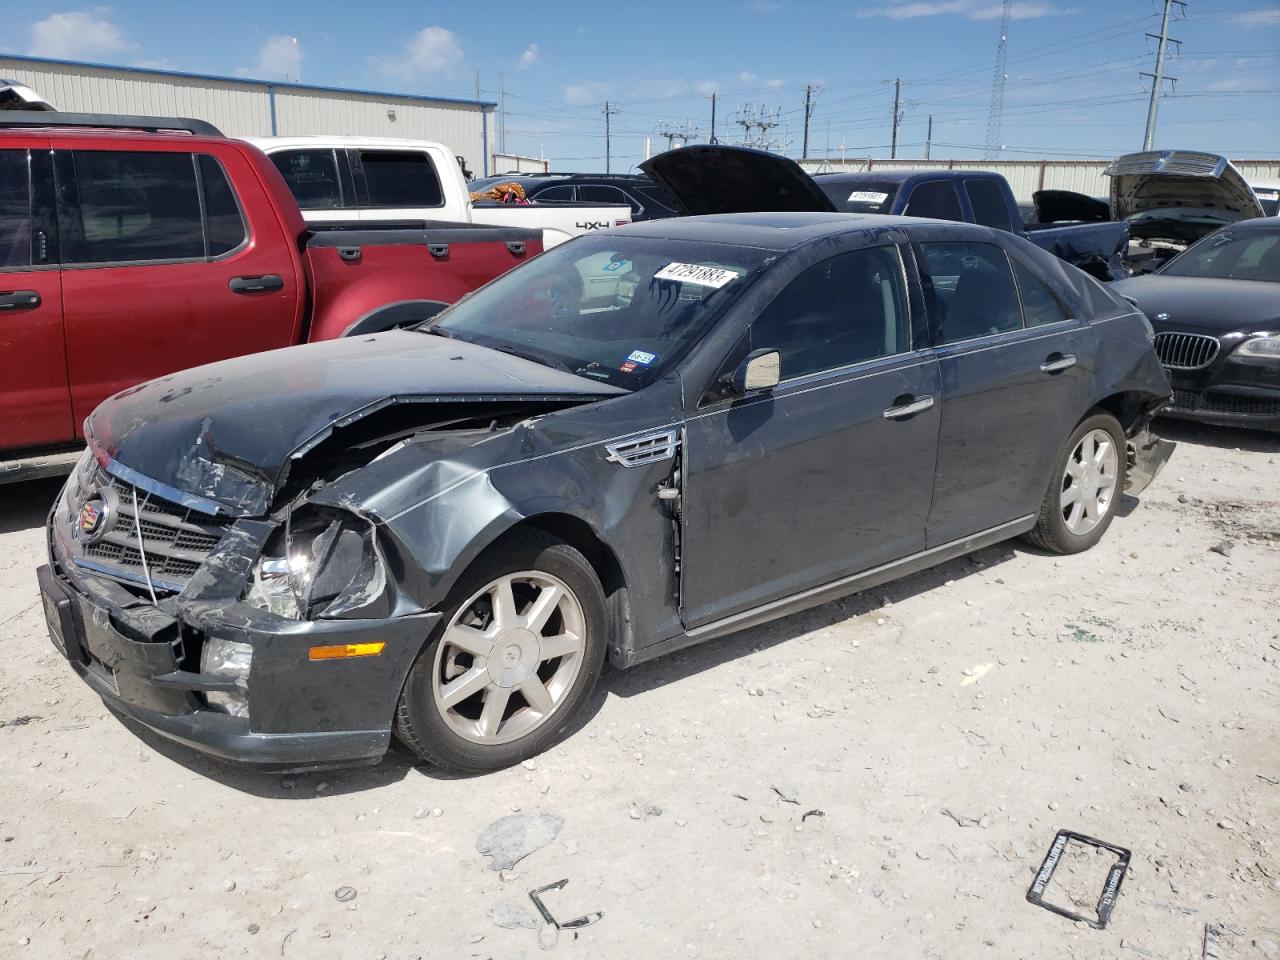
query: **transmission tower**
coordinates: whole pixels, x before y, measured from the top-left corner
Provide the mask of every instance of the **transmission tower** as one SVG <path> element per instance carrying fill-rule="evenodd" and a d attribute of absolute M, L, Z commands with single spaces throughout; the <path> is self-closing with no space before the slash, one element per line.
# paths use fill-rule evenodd
<path fill-rule="evenodd" d="M 655 129 L 656 136 L 664 138 L 668 141 L 668 149 L 672 149 L 677 146 L 684 146 L 697 138 L 699 131 L 695 124 L 687 120 L 682 122 L 663 121 Z"/>
<path fill-rule="evenodd" d="M 1011 18 L 1012 0 L 1003 0 L 999 41 L 994 74 L 984 155 L 984 159 L 995 159 L 1002 150 L 1001 138 L 1003 105 L 1005 88 L 1007 81 L 1007 40 Z"/>
<path fill-rule="evenodd" d="M 1143 72 L 1141 76 L 1150 78 L 1152 86 L 1143 144 L 1143 150 L 1152 150 L 1154 142 L 1159 101 L 1163 94 L 1163 84 L 1167 78 L 1176 89 L 1177 78 L 1165 75 L 1165 64 L 1167 47 L 1171 42 L 1175 47 L 1175 51 L 1180 52 L 1181 42 L 1168 36 L 1169 22 L 1171 13 L 1176 6 L 1185 15 L 1186 4 L 1180 0 L 1165 0 L 1160 34 L 1156 35 L 1148 33 L 1147 37 L 1158 41 L 1157 61 L 1154 74 Z"/>
<path fill-rule="evenodd" d="M 764 150 L 774 150 L 784 145 L 772 137 L 770 131 L 779 126 L 781 108 L 775 108 L 771 111 L 748 101 L 738 111 L 733 122 L 743 128 L 742 145 Z"/>

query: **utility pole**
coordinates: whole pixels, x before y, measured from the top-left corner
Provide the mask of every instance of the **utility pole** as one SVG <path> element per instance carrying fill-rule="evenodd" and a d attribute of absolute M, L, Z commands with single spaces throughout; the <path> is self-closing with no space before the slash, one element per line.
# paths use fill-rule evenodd
<path fill-rule="evenodd" d="M 498 134 L 499 152 L 505 154 L 505 107 L 504 84 L 503 74 L 499 72 L 499 101 L 498 105 L 499 119 L 499 130 Z"/>
<path fill-rule="evenodd" d="M 892 123 L 891 154 L 892 159 L 897 159 L 898 130 L 900 118 L 900 96 L 901 78 L 895 78 L 893 82 L 894 84 L 894 93 Z"/>
<path fill-rule="evenodd" d="M 475 69 L 475 82 L 474 87 L 475 93 L 474 98 L 479 101 L 481 92 L 480 83 L 480 73 L 479 69 Z"/>
<path fill-rule="evenodd" d="M 1171 12 L 1175 4 L 1184 10 L 1186 5 L 1182 0 L 1165 0 L 1160 35 L 1146 35 L 1159 40 L 1155 74 L 1141 73 L 1152 78 L 1152 86 L 1143 144 L 1143 150 L 1153 150 L 1158 111 L 1159 100 L 1163 93 L 1164 71 L 1167 46 L 1170 41 L 1168 30 Z M 1169 79 L 1176 85 L 1176 78 Z M 1180 41 L 1174 40 L 1176 46 Z"/>
<path fill-rule="evenodd" d="M 716 126 L 716 116 L 717 92 L 710 93 L 711 110 L 709 144 L 714 145 L 718 143 L 715 130 Z"/>
<path fill-rule="evenodd" d="M 809 140 L 810 120 L 812 112 L 812 85 L 810 84 L 805 87 L 804 121 L 802 151 L 802 159 L 807 159 L 809 152 Z"/>
<path fill-rule="evenodd" d="M 607 100 L 603 106 L 602 111 L 605 117 L 606 163 L 606 174 L 611 173 L 611 116 L 619 112 L 617 108 L 611 105 Z"/>
<path fill-rule="evenodd" d="M 931 156 L 932 129 L 933 115 L 929 114 L 928 119 L 927 136 L 926 140 L 924 159 L 929 160 Z"/>

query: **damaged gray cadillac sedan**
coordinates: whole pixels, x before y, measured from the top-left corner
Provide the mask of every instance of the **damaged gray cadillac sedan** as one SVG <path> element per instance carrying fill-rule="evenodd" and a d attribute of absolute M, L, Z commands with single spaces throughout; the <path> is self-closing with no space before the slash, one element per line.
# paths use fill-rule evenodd
<path fill-rule="evenodd" d="M 1073 552 L 1093 546 L 1110 524 L 1124 490 L 1145 487 L 1172 446 L 1149 435 L 1148 418 L 1170 395 L 1144 316 L 1089 277 L 1016 237 L 974 225 L 878 216 L 773 212 L 657 221 L 582 238 L 536 258 L 416 328 L 291 348 L 205 366 L 129 389 L 105 402 L 87 422 L 88 450 L 49 516 L 50 563 L 38 571 L 51 635 L 72 666 L 111 707 L 165 736 L 223 758 L 285 769 L 378 760 L 394 734 L 424 759 L 465 772 L 497 769 L 539 752 L 563 735 L 588 698 L 606 659 L 621 668 L 873 585 L 1021 534 L 1048 551 Z"/>

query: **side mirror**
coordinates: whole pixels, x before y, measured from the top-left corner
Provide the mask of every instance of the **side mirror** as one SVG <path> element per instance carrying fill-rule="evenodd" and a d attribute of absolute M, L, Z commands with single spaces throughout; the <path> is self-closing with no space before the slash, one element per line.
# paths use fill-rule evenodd
<path fill-rule="evenodd" d="M 732 380 L 733 392 L 739 396 L 754 392 L 772 389 L 779 383 L 781 359 L 779 351 L 769 348 L 753 350 L 743 360 L 734 372 Z"/>

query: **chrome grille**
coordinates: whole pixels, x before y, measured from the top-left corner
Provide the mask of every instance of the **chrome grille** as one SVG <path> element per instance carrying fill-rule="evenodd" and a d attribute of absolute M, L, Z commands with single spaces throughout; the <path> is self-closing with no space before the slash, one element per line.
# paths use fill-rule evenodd
<path fill-rule="evenodd" d="M 145 583 L 148 572 L 157 590 L 176 591 L 182 589 L 221 540 L 231 522 L 228 518 L 212 516 L 145 491 L 109 474 L 94 461 L 90 460 L 74 479 L 67 517 L 73 526 L 78 522 L 78 506 L 95 493 L 111 489 L 118 496 L 117 517 L 101 540 L 88 544 L 77 543 L 77 562 L 98 572 L 135 583 Z M 137 514 L 134 509 L 135 495 L 137 499 Z"/>
<path fill-rule="evenodd" d="M 612 443 L 606 445 L 607 461 L 619 463 L 626 467 L 635 467 L 668 459 L 674 457 L 679 442 L 676 430 L 669 430 Z"/>
<path fill-rule="evenodd" d="M 1168 368 L 1186 370 L 1202 368 L 1213 362 L 1220 349 L 1220 342 L 1214 337 L 1195 334 L 1171 332 L 1162 332 L 1155 335 L 1154 346 L 1161 363 Z"/>

